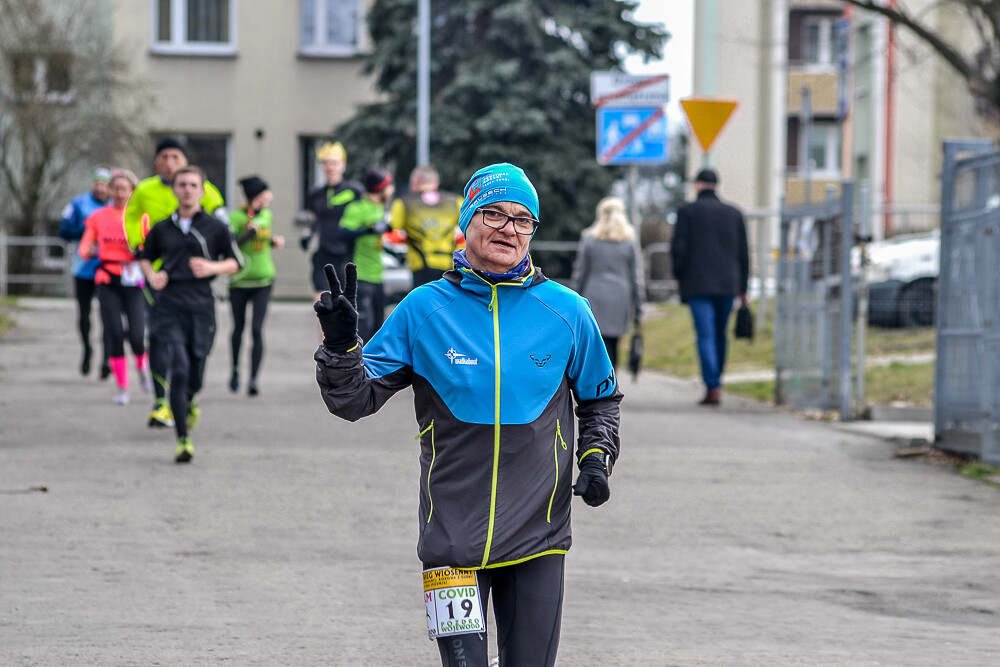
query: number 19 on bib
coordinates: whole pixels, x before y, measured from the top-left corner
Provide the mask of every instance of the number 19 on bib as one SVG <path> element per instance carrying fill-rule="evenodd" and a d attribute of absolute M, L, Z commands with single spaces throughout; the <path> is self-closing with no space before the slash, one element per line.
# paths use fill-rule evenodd
<path fill-rule="evenodd" d="M 458 634 L 486 632 L 476 574 L 474 571 L 444 567 L 423 571 L 424 592 L 429 638 L 433 640 L 439 637 Z"/>

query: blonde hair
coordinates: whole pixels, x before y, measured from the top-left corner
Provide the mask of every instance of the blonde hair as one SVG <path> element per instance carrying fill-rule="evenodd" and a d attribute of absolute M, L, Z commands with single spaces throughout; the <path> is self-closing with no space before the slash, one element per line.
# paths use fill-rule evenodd
<path fill-rule="evenodd" d="M 596 220 L 592 226 L 584 230 L 583 234 L 599 240 L 616 241 L 633 240 L 636 235 L 634 227 L 630 224 L 626 214 L 624 202 L 619 197 L 606 197 L 599 202 L 596 209 Z"/>
<path fill-rule="evenodd" d="M 328 160 L 337 160 L 342 162 L 346 162 L 347 158 L 346 152 L 343 146 L 340 142 L 331 143 L 327 142 L 317 148 L 316 153 L 317 160 L 321 162 Z"/>

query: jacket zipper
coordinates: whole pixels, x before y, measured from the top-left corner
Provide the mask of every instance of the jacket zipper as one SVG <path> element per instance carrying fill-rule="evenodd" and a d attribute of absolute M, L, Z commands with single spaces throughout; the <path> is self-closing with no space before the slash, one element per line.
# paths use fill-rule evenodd
<path fill-rule="evenodd" d="M 553 489 L 548 507 L 547 518 L 547 522 L 551 524 L 551 511 L 558 485 L 559 479 L 559 448 L 561 444 L 562 450 L 567 450 L 568 446 L 561 434 L 561 429 L 560 420 L 556 419 L 556 431 L 554 443 L 555 475 L 555 479 Z"/>
<path fill-rule="evenodd" d="M 426 482 L 426 486 L 430 507 L 426 523 L 430 523 L 434 507 L 433 499 L 431 494 L 430 485 L 431 474 L 436 460 L 436 449 L 434 437 L 434 420 L 432 419 L 429 425 L 414 438 L 418 440 L 430 430 L 431 440 L 432 457 L 428 469 Z"/>
<path fill-rule="evenodd" d="M 491 297 L 489 309 L 492 313 L 494 346 L 494 381 L 495 385 L 494 398 L 495 409 L 494 414 L 494 447 L 491 486 L 490 508 L 487 537 L 482 564 L 483 568 L 488 564 L 495 524 L 495 520 L 500 442 L 500 360 L 499 311 L 497 285 L 491 285 Z"/>
<path fill-rule="evenodd" d="M 511 282 L 492 284 L 480 277 L 476 276 L 491 288 L 491 298 L 487 309 L 492 313 L 494 346 L 494 402 L 495 406 L 494 417 L 494 446 L 489 517 L 487 535 L 481 567 L 486 568 L 489 560 L 495 524 L 497 489 L 500 446 L 500 345 L 498 287 L 502 285 L 521 286 L 526 279 L 534 274 L 533 266 L 528 275 L 523 277 L 520 283 Z M 475 272 L 468 272 L 475 276 Z"/>

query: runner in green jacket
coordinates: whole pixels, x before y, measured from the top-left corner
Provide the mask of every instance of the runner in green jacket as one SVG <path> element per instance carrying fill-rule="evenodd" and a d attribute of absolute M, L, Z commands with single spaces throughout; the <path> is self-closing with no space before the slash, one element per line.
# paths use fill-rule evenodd
<path fill-rule="evenodd" d="M 272 211 L 268 208 L 274 196 L 265 181 L 255 175 L 239 180 L 248 204 L 230 214 L 229 221 L 244 261 L 242 269 L 230 278 L 229 295 L 233 321 L 231 337 L 231 375 L 229 385 L 231 391 L 238 392 L 240 383 L 239 368 L 239 357 L 246 320 L 247 305 L 252 304 L 253 311 L 251 325 L 252 342 L 249 380 L 247 386 L 248 395 L 255 396 L 259 393 L 257 381 L 264 350 L 262 330 L 267 308 L 271 295 L 276 272 L 271 253 L 272 247 L 283 248 L 285 240 L 282 236 L 272 234 Z"/>

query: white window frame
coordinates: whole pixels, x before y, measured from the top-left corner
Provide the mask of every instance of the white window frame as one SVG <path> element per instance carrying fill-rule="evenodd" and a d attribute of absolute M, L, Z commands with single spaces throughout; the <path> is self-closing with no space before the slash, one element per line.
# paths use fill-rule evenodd
<path fill-rule="evenodd" d="M 807 67 L 829 68 L 835 65 L 834 25 L 837 17 L 825 15 L 804 16 L 802 31 L 802 62 Z M 818 27 L 817 61 L 808 61 L 808 54 L 810 50 L 809 29 L 814 26 Z"/>
<path fill-rule="evenodd" d="M 327 0 L 299 0 L 299 52 L 301 56 L 318 57 L 349 57 L 357 55 L 363 51 L 367 42 L 366 9 L 365 0 L 342 0 L 340 1 L 353 3 L 355 14 L 355 44 L 351 45 L 327 44 L 322 38 L 326 33 L 327 22 L 330 18 L 327 12 Z M 301 23 L 303 3 L 311 3 L 314 21 L 314 28 L 311 42 L 305 44 L 302 40 L 303 27 Z"/>
<path fill-rule="evenodd" d="M 187 0 L 170 0 L 171 38 L 169 42 L 160 41 L 158 37 L 158 0 L 151 0 L 152 53 L 166 55 L 219 56 L 234 56 L 237 52 L 237 28 L 238 0 L 227 0 L 229 4 L 229 42 L 225 43 L 191 41 L 186 38 L 187 26 Z"/>

